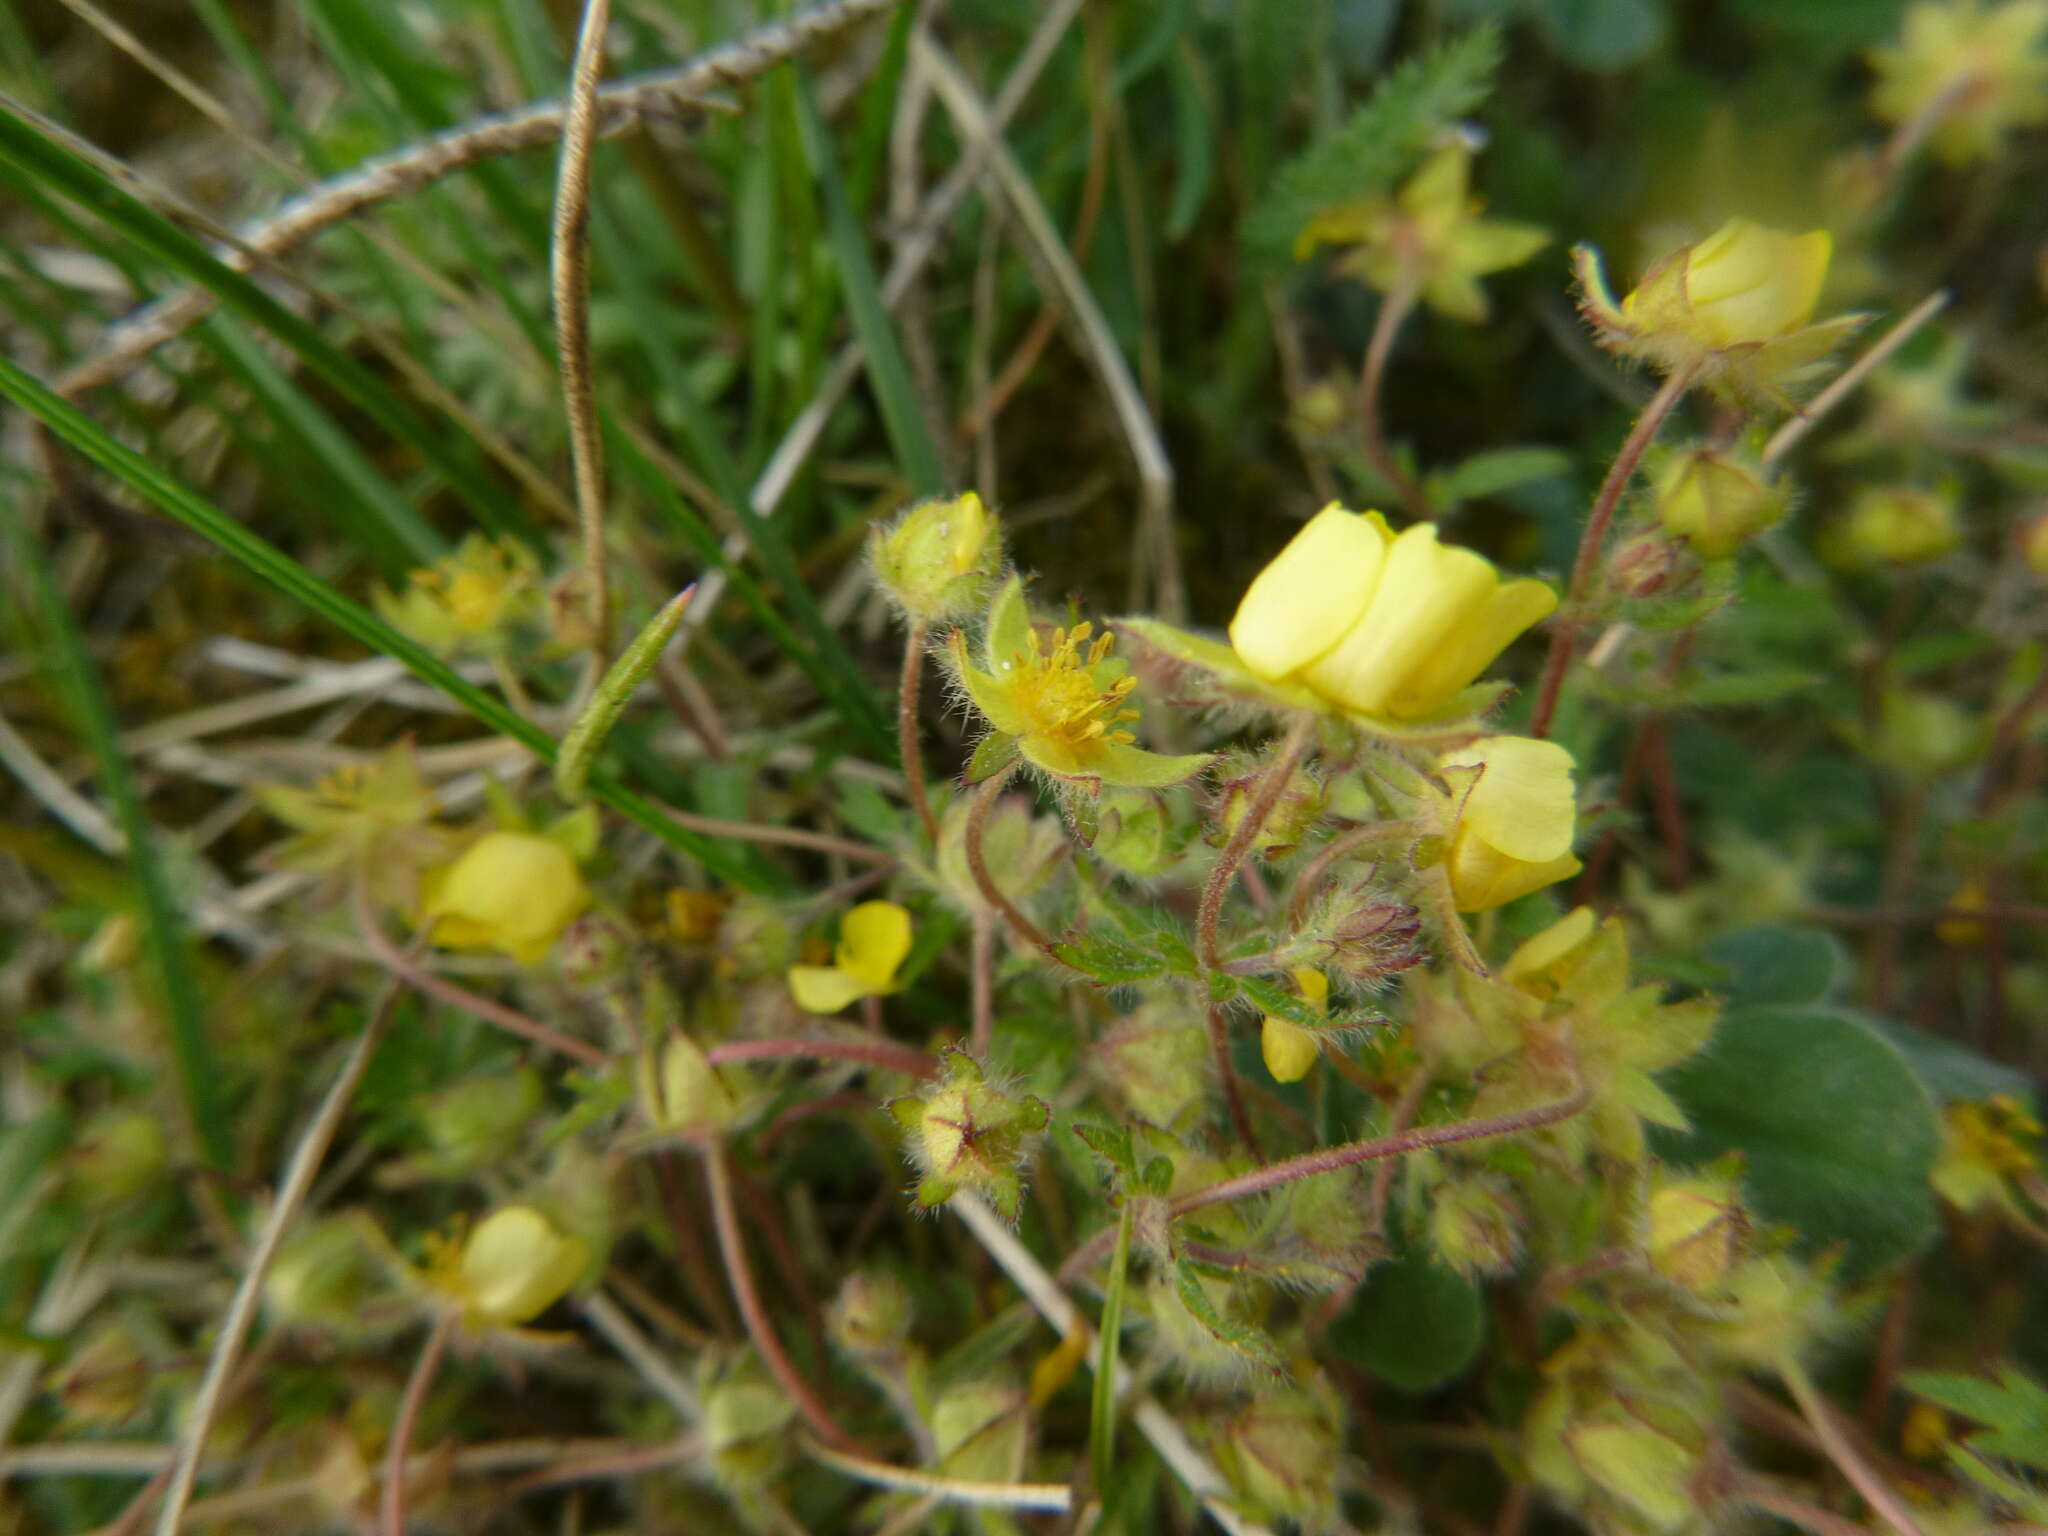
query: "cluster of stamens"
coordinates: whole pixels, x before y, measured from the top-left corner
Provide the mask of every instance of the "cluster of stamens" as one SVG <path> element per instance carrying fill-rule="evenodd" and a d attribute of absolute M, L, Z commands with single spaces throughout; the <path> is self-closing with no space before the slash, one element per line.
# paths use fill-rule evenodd
<path fill-rule="evenodd" d="M 1123 702 L 1136 686 L 1136 678 L 1125 675 L 1104 688 L 1097 684 L 1092 669 L 1110 655 L 1115 638 L 1107 632 L 1090 640 L 1094 626 L 1085 621 L 1070 628 L 1054 629 L 1049 650 L 1043 650 L 1036 630 L 1028 636 L 1026 652 L 1019 655 L 1012 684 L 1017 705 L 1027 717 L 1031 734 L 1056 740 L 1073 749 L 1098 742 L 1129 744 L 1136 738 L 1120 725 L 1140 718 L 1138 709 L 1125 707 Z"/>

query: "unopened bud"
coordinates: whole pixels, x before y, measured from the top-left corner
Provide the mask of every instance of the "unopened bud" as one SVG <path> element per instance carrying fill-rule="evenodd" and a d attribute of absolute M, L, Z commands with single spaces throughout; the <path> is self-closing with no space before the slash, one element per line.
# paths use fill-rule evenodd
<path fill-rule="evenodd" d="M 982 1195 L 1005 1219 L 1014 1222 L 1021 1212 L 1023 1174 L 1036 1139 L 1050 1121 L 1049 1106 L 1031 1095 L 1012 1094 L 987 1079 L 979 1063 L 962 1050 L 950 1049 L 944 1055 L 945 1067 L 939 1082 L 923 1095 L 892 1100 L 887 1107 L 906 1133 L 906 1156 L 922 1174 L 915 1196 L 920 1208 L 936 1207 L 964 1188 Z"/>
<path fill-rule="evenodd" d="M 1429 1231 L 1438 1255 L 1448 1266 L 1467 1278 L 1502 1275 L 1513 1269 L 1520 1253 L 1520 1233 L 1526 1223 L 1520 1205 L 1502 1181 L 1486 1176 L 1450 1180 L 1432 1193 L 1430 1201 Z"/>
<path fill-rule="evenodd" d="M 869 540 L 870 565 L 879 587 L 912 618 L 930 624 L 964 617 L 985 605 L 1004 561 L 1000 525 L 975 493 L 969 492 L 949 501 L 931 502 L 912 508 L 888 528 L 876 527 Z"/>
<path fill-rule="evenodd" d="M 295 1231 L 283 1242 L 264 1281 L 264 1299 L 267 1312 L 281 1326 L 348 1332 L 360 1326 L 373 1301 L 386 1285 L 385 1271 L 370 1238 L 357 1218 L 337 1217 Z"/>
<path fill-rule="evenodd" d="M 1208 1080 L 1209 1046 L 1201 1021 L 1173 1001 L 1148 1003 L 1124 1018 L 1097 1042 L 1093 1054 L 1098 1073 L 1139 1119 L 1169 1131 L 1186 1132 L 1202 1117 Z"/>
<path fill-rule="evenodd" d="M 1295 768 L 1272 805 L 1251 846 L 1256 850 L 1270 854 L 1285 853 L 1298 844 L 1323 814 L 1328 798 L 1323 783 L 1305 769 Z M 1261 759 L 1223 785 L 1218 831 L 1210 840 L 1220 846 L 1236 833 L 1252 803 L 1266 792 L 1269 764 Z"/>
<path fill-rule="evenodd" d="M 1984 725 L 1950 697 L 1925 691 L 1891 687 L 1880 700 L 1878 731 L 1872 745 L 1876 759 L 1910 778 L 1933 779 L 1953 772 L 1973 761 L 1985 743 Z"/>
<path fill-rule="evenodd" d="M 702 1416 L 700 1427 L 712 1476 L 723 1489 L 746 1493 L 763 1487 L 787 1462 L 793 1406 L 750 1353 L 722 1364 L 707 1364 L 699 1381 Z"/>
<path fill-rule="evenodd" d="M 1655 483 L 1656 519 L 1669 534 L 1684 538 L 1699 556 L 1715 560 L 1732 554 L 1753 535 L 1776 524 L 1783 516 L 1789 501 L 1782 487 L 1773 486 L 1759 467 L 1734 454 L 1711 448 L 1700 448 L 1672 455 Z"/>
<path fill-rule="evenodd" d="M 1704 1463 L 1704 1448 L 1678 1426 L 1653 1425 L 1640 1417 L 1574 1425 L 1566 1430 L 1566 1446 L 1588 1479 L 1602 1491 L 1625 1506 L 1635 1518 L 1635 1528 L 1657 1533 L 1678 1532 L 1691 1526 L 1699 1513 L 1699 1499 L 1692 1486 Z"/>
<path fill-rule="evenodd" d="M 1389 900 L 1371 886 L 1361 885 L 1340 890 L 1325 906 L 1315 934 L 1329 945 L 1329 961 L 1355 982 L 1372 982 L 1419 965 L 1424 957 L 1418 942 L 1421 930 L 1420 909 L 1407 903 Z"/>
<path fill-rule="evenodd" d="M 67 1426 L 75 1430 L 115 1431 L 132 1420 L 145 1404 L 153 1370 L 125 1324 L 115 1321 L 101 1326 L 69 1357 L 53 1384 Z"/>
<path fill-rule="evenodd" d="M 1607 577 L 1613 588 L 1627 598 L 1638 600 L 1651 598 L 1681 585 L 1693 572 L 1683 545 L 1661 530 L 1646 530 L 1631 535 L 1616 546 L 1607 559 Z"/>
<path fill-rule="evenodd" d="M 612 919 L 595 914 L 585 914 L 568 927 L 557 944 L 556 955 L 567 980 L 578 986 L 598 986 L 619 977 L 628 956 L 627 937 Z"/>
<path fill-rule="evenodd" d="M 168 1159 L 168 1144 L 161 1119 L 145 1111 L 113 1108 L 96 1115 L 81 1132 L 71 1152 L 70 1171 L 77 1190 L 96 1205 L 121 1203 L 147 1190 L 163 1170 Z"/>
<path fill-rule="evenodd" d="M 852 1272 L 842 1284 L 829 1309 L 826 1322 L 833 1342 L 851 1358 L 864 1363 L 878 1363 L 899 1357 L 910 1332 L 911 1304 L 908 1290 L 899 1277 L 881 1270 L 870 1269 Z"/>
<path fill-rule="evenodd" d="M 1729 1180 L 1704 1177 L 1674 1181 L 1657 1190 L 1650 1198 L 1646 1246 L 1651 1267 L 1686 1290 L 1699 1295 L 1716 1290 L 1740 1256 L 1749 1230 L 1748 1218 Z"/>
<path fill-rule="evenodd" d="M 675 1137 L 706 1137 L 731 1124 L 738 1116 L 741 1103 L 730 1082 L 689 1037 L 679 1031 L 672 1033 L 657 1051 L 650 1046 L 639 1059 L 636 1076 L 641 1111 L 648 1124 L 661 1135 Z"/>
<path fill-rule="evenodd" d="M 988 1482 L 1013 1482 L 1021 1476 L 1027 1449 L 1026 1395 L 1014 1384 L 995 1377 L 962 1382 L 943 1391 L 931 1410 L 930 1428 L 942 1471 L 949 1476 Z"/>
<path fill-rule="evenodd" d="M 508 1155 L 542 1101 L 542 1087 L 538 1074 L 523 1066 L 511 1072 L 488 1074 L 459 1081 L 429 1098 L 418 1117 L 431 1145 L 436 1176 L 451 1178 L 469 1175 Z"/>
<path fill-rule="evenodd" d="M 1165 873 L 1178 859 L 1178 850 L 1173 846 L 1172 825 L 1165 803 L 1156 793 L 1114 789 L 1102 795 L 1096 806 L 1096 835 L 1091 849 L 1095 856 L 1136 879 L 1149 879 Z"/>
<path fill-rule="evenodd" d="M 1860 494 L 1837 533 L 1852 558 L 1879 565 L 1910 566 L 1927 563 L 1951 553 L 1962 543 L 1962 532 L 1958 517 L 1957 492 L 1952 486 L 1934 490 L 1905 486 L 1871 487 Z"/>

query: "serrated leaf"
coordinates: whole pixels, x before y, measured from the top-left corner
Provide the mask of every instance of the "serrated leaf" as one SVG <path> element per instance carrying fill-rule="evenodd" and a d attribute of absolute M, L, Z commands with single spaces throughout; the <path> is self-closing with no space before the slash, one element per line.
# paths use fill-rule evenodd
<path fill-rule="evenodd" d="M 1176 1293 L 1194 1320 L 1219 1342 L 1251 1363 L 1276 1374 L 1281 1370 L 1281 1361 L 1274 1343 L 1264 1331 L 1253 1326 L 1224 1318 L 1213 1305 L 1202 1282 L 1202 1274 L 1198 1267 L 1186 1261 L 1178 1261 L 1175 1266 Z"/>
<path fill-rule="evenodd" d="M 1103 985 L 1117 985 L 1164 975 L 1169 967 L 1156 951 L 1109 937 L 1089 935 L 1076 940 L 1054 945 L 1054 954 L 1065 964 Z"/>
<path fill-rule="evenodd" d="M 1910 1372 L 1902 1378 L 1909 1390 L 1966 1419 L 1983 1426 L 1986 1432 L 1970 1437 L 1970 1449 L 2000 1457 L 2048 1473 L 2048 1391 L 2012 1366 L 2001 1367 L 1997 1381 L 1958 1373 Z"/>
<path fill-rule="evenodd" d="M 1134 1176 L 1136 1169 L 1135 1155 L 1131 1133 L 1127 1126 L 1108 1126 L 1080 1123 L 1071 1126 L 1073 1134 L 1110 1168 L 1127 1176 Z"/>

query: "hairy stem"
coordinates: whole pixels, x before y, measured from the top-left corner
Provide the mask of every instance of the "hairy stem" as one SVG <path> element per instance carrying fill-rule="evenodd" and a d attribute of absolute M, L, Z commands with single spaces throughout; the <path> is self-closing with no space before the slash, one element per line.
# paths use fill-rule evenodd
<path fill-rule="evenodd" d="M 1197 946 L 1203 965 L 1212 971 L 1221 967 L 1218 931 L 1222 905 L 1241 865 L 1266 823 L 1309 744 L 1315 728 L 1315 717 L 1303 714 L 1291 726 L 1252 799 L 1210 873 L 1203 889 L 1197 923 Z"/>
<path fill-rule="evenodd" d="M 1238 1200 L 1324 1173 L 1439 1146 L 1509 1135 L 1563 1121 L 1582 1111 L 1591 1100 L 1591 1090 L 1583 1086 L 1569 1098 L 1532 1109 L 1441 1125 L 1421 1127 L 1310 1152 L 1183 1195 L 1172 1201 L 1171 1211 L 1176 1217 L 1215 1204 Z"/>
<path fill-rule="evenodd" d="M 981 784 L 971 805 L 964 835 L 964 851 L 969 870 L 981 895 L 1008 923 L 1019 936 L 1050 955 L 1053 949 L 1052 940 L 1016 907 L 996 884 L 986 865 L 983 846 L 987 818 L 1014 769 L 1014 764 L 993 774 Z"/>
<path fill-rule="evenodd" d="M 1698 374 L 1698 365 L 1689 365 L 1672 373 L 1644 408 L 1601 484 L 1579 543 L 1557 624 L 1554 628 L 1528 734 L 1540 739 L 1549 733 L 1566 672 L 1575 650 L 1582 622 L 1581 608 L 1587 596 L 1609 525 L 1648 446 Z"/>
<path fill-rule="evenodd" d="M 749 1335 L 764 1362 L 806 1423 L 833 1448 L 858 1452 L 858 1443 L 838 1425 L 784 1348 L 765 1309 L 750 1270 L 735 1205 L 732 1178 L 723 1146 L 714 1142 L 704 1148 L 703 1161 L 718 1240 L 729 1283 Z"/>
<path fill-rule="evenodd" d="M 1221 1085 L 1229 1118 L 1236 1137 L 1253 1156 L 1262 1156 L 1248 1112 L 1232 1058 L 1227 1020 L 1222 1004 L 1211 1001 L 1207 1006 L 1206 1015 L 1207 1032 L 1213 1063 Z"/>
<path fill-rule="evenodd" d="M 911 619 L 908 629 L 900 677 L 897 724 L 901 765 L 908 794 L 927 837 L 936 848 L 938 840 L 938 826 L 930 806 L 919 739 L 918 715 L 927 627 L 921 619 Z"/>
<path fill-rule="evenodd" d="M 1397 835 L 1406 829 L 1403 823 L 1377 822 L 1355 826 L 1333 838 L 1306 863 L 1295 877 L 1287 910 L 1287 923 L 1290 930 L 1299 927 L 1329 870 L 1348 855 L 1378 839 Z"/>
<path fill-rule="evenodd" d="M 1826 1456 L 1872 1508 L 1900 1536 L 1925 1536 L 1925 1532 L 1898 1496 L 1863 1459 L 1835 1419 L 1833 1411 L 1798 1361 L 1788 1353 L 1778 1363 L 1779 1373 Z"/>
<path fill-rule="evenodd" d="M 380 1536 L 404 1536 L 406 1527 L 405 1504 L 407 1463 L 413 1434 L 424 1403 L 456 1326 L 457 1314 L 452 1309 L 439 1315 L 422 1348 L 407 1383 L 386 1447 L 380 1505 Z"/>
<path fill-rule="evenodd" d="M 1358 406 L 1362 443 L 1367 457 L 1380 476 L 1393 488 L 1404 510 L 1417 519 L 1428 520 L 1435 515 L 1421 486 L 1401 468 L 1384 438 L 1381 399 L 1386 369 L 1398 332 L 1413 309 L 1419 291 L 1414 281 L 1405 281 L 1383 297 L 1361 368 Z"/>

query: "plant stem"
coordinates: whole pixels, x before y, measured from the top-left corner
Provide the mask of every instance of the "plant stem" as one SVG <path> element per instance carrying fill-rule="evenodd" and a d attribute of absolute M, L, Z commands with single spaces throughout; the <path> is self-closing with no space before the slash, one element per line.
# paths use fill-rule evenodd
<path fill-rule="evenodd" d="M 1738 1502 L 1769 1513 L 1822 1536 L 1868 1536 L 1868 1527 L 1777 1489 L 1751 1473 L 1739 1477 L 1732 1494 Z"/>
<path fill-rule="evenodd" d="M 1831 1408 L 1797 1360 L 1788 1354 L 1778 1361 L 1778 1372 L 1827 1457 L 1872 1508 L 1900 1536 L 1926 1536 L 1924 1531 L 1895 1493 L 1862 1458 L 1834 1418 Z"/>
<path fill-rule="evenodd" d="M 986 865 L 983 848 L 986 821 L 1000 792 L 1014 770 L 1014 764 L 992 775 L 981 784 L 971 805 L 964 835 L 964 851 L 969 870 L 983 898 L 1000 913 L 1019 936 L 1050 955 L 1054 952 L 1052 940 L 1018 909 L 995 883 Z"/>
<path fill-rule="evenodd" d="M 1427 1065 L 1418 1062 L 1413 1078 L 1404 1087 L 1390 1114 L 1387 1134 L 1396 1135 L 1405 1132 L 1411 1125 L 1433 1078 Z M 1367 1232 L 1376 1237 L 1383 1233 L 1395 1164 L 1392 1159 L 1383 1159 L 1375 1170 L 1369 1196 Z"/>
<path fill-rule="evenodd" d="M 386 1448 L 380 1507 L 380 1536 L 404 1536 L 405 1522 L 406 1467 L 412 1437 L 427 1395 L 457 1323 L 457 1314 L 451 1309 L 439 1315 L 423 1346 L 404 1391 Z"/>
<path fill-rule="evenodd" d="M 1361 369 L 1358 407 L 1363 448 L 1374 468 L 1393 489 L 1404 509 L 1416 519 L 1429 520 L 1435 515 L 1422 488 L 1398 464 L 1384 438 L 1381 419 L 1381 397 L 1385 372 L 1396 336 L 1413 308 L 1419 290 L 1413 281 L 1405 281 L 1386 295 L 1381 303 Z"/>
<path fill-rule="evenodd" d="M 1248 1113 L 1232 1059 L 1227 1021 L 1222 1004 L 1212 1001 L 1207 1005 L 1206 1022 L 1212 1057 L 1222 1089 L 1229 1118 L 1238 1140 L 1255 1156 L 1262 1156 Z"/>
<path fill-rule="evenodd" d="M 591 1066 L 604 1066 L 611 1057 L 599 1047 L 561 1032 L 517 1010 L 469 990 L 428 971 L 399 949 L 382 929 L 370 904 L 365 882 L 357 880 L 353 898 L 356 921 L 362 937 L 377 958 L 392 974 L 424 993 L 470 1013 L 502 1029 Z"/>
<path fill-rule="evenodd" d="M 1899 321 L 1888 332 L 1846 368 L 1794 416 L 1785 422 L 1766 444 L 1760 457 L 1766 469 L 1781 461 L 1818 422 L 1902 346 L 1949 301 L 1946 291 L 1936 290 Z"/>
<path fill-rule="evenodd" d="M 880 866 L 894 865 L 897 861 L 894 854 L 853 840 L 802 828 L 771 826 L 704 816 L 664 804 L 663 812 L 681 827 L 716 837 L 726 837 L 765 844 L 803 848 Z"/>
<path fill-rule="evenodd" d="M 935 1074 L 939 1063 L 927 1052 L 881 1039 L 851 1039 L 831 1037 L 731 1041 L 705 1048 L 705 1060 L 714 1066 L 740 1062 L 776 1059 L 805 1059 L 847 1061 L 901 1073 L 920 1079 Z"/>
<path fill-rule="evenodd" d="M 738 1331 L 739 1320 L 734 1316 L 725 1290 L 717 1284 L 696 1216 L 687 1199 L 681 1175 L 680 1158 L 676 1151 L 664 1150 L 653 1158 L 655 1174 L 674 1235 L 684 1289 L 693 1295 L 715 1332 L 729 1338 Z"/>
<path fill-rule="evenodd" d="M 1697 363 L 1675 370 L 1646 405 L 1618 453 L 1598 491 L 1579 544 L 1557 624 L 1554 629 L 1528 734 L 1541 740 L 1549 733 L 1563 682 L 1579 637 L 1583 606 L 1611 520 L 1643 456 L 1658 431 L 1698 374 Z"/>
<path fill-rule="evenodd" d="M 715 1226 L 728 1281 L 750 1337 L 765 1364 L 808 1425 L 833 1448 L 858 1452 L 859 1444 L 837 1424 L 785 1350 L 762 1303 L 749 1267 L 735 1206 L 731 1175 L 723 1145 L 713 1142 L 703 1148 L 703 1161 Z"/>
<path fill-rule="evenodd" d="M 1307 748 L 1315 727 L 1315 717 L 1305 714 L 1294 721 L 1257 790 L 1210 873 L 1202 893 L 1197 924 L 1197 947 L 1204 967 L 1212 971 L 1220 968 L 1218 929 L 1222 905 L 1242 863 L 1265 824 Z"/>
<path fill-rule="evenodd" d="M 1388 838 L 1405 830 L 1404 824 L 1393 822 L 1374 822 L 1353 827 L 1335 837 L 1314 855 L 1301 869 L 1294 880 L 1286 915 L 1289 929 L 1298 928 L 1321 884 L 1331 867 L 1360 847 L 1380 838 Z"/>
<path fill-rule="evenodd" d="M 907 792 L 927 837 L 936 849 L 938 839 L 938 826 L 930 806 L 919 739 L 918 718 L 926 633 L 923 619 L 911 619 L 907 633 L 899 684 L 898 721 L 899 754 Z"/>
<path fill-rule="evenodd" d="M 1307 1177 L 1434 1147 L 1507 1135 L 1563 1121 L 1582 1111 L 1592 1099 L 1591 1088 L 1583 1086 L 1569 1098 L 1532 1109 L 1443 1125 L 1416 1128 L 1307 1153 L 1183 1195 L 1171 1202 L 1171 1214 L 1177 1217 L 1214 1204 L 1240 1200 Z"/>
<path fill-rule="evenodd" d="M 985 1061 L 992 1042 L 994 1022 L 993 987 L 993 925 L 991 913 L 978 909 L 972 921 L 970 959 L 972 1001 L 970 1049 L 977 1058 Z"/>

